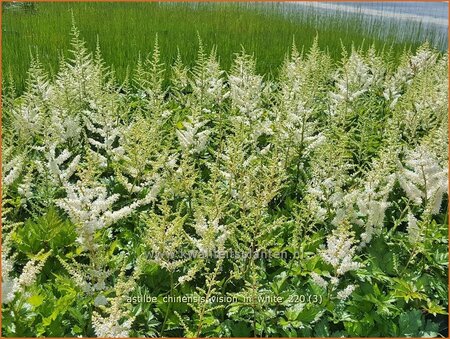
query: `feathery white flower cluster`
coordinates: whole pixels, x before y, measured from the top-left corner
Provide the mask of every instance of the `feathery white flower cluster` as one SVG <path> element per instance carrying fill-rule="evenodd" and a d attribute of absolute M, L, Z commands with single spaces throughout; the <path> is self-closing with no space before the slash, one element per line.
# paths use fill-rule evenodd
<path fill-rule="evenodd" d="M 374 80 L 374 76 L 366 62 L 363 59 L 355 50 L 351 54 L 343 68 L 342 73 L 336 76 L 336 92 L 330 92 L 330 96 L 332 104 L 330 113 L 335 115 L 338 105 L 344 102 L 351 102 L 369 90 Z"/>
<path fill-rule="evenodd" d="M 307 191 L 308 195 L 316 202 L 313 206 L 315 207 L 315 217 L 317 221 L 324 221 L 334 213 L 334 217 L 331 221 L 333 225 L 339 225 L 344 219 L 348 217 L 348 210 L 345 206 L 352 205 L 349 203 L 345 203 L 350 196 L 346 195 L 342 189 L 343 183 L 342 179 L 338 176 L 339 170 L 335 168 L 335 175 L 331 175 L 326 168 L 321 168 L 318 162 L 314 172 L 315 174 L 308 186 Z"/>
<path fill-rule="evenodd" d="M 408 225 L 407 227 L 408 239 L 411 244 L 414 245 L 418 244 L 422 239 L 421 232 L 420 228 L 418 224 L 418 221 L 412 213 L 410 212 L 408 215 Z"/>
<path fill-rule="evenodd" d="M 391 205 L 387 200 L 387 194 L 380 194 L 379 192 L 375 192 L 369 184 L 365 186 L 363 191 L 356 195 L 356 203 L 358 207 L 358 217 L 366 217 L 365 221 L 358 219 L 357 222 L 365 227 L 365 231 L 361 235 L 361 242 L 359 246 L 362 247 L 371 241 L 373 236 L 380 233 L 384 222 L 386 209 Z M 395 180 L 391 179 L 388 182 L 389 187 L 393 187 Z"/>
<path fill-rule="evenodd" d="M 179 252 L 183 251 L 185 243 L 185 234 L 183 227 L 185 221 L 185 217 L 182 217 L 170 211 L 170 208 L 165 200 L 161 205 L 158 206 L 162 213 L 159 214 L 152 212 L 145 216 L 145 221 L 147 226 L 145 239 L 145 243 L 148 249 L 150 257 L 149 259 L 168 271 L 173 272 L 187 262 L 186 259 L 177 257 Z"/>
<path fill-rule="evenodd" d="M 441 207 L 443 197 L 448 189 L 448 168 L 441 166 L 436 156 L 432 153 L 428 147 L 423 145 L 407 152 L 405 162 L 406 167 L 399 163 L 399 171 L 397 175 L 398 181 L 410 200 L 417 205 L 423 204 L 427 213 L 434 214 L 438 213 Z"/>
<path fill-rule="evenodd" d="M 96 336 L 102 338 L 125 338 L 129 337 L 129 332 L 133 323 L 134 319 L 130 318 L 123 321 L 121 321 L 124 315 L 116 309 L 114 303 L 111 309 L 111 315 L 107 317 L 103 317 L 94 311 L 92 318 L 92 323 Z"/>
<path fill-rule="evenodd" d="M 256 74 L 255 69 L 254 59 L 243 53 L 236 56 L 235 63 L 229 77 L 230 95 L 233 108 L 238 110 L 240 114 L 248 119 L 245 123 L 249 124 L 260 119 L 263 113 L 261 106 L 262 94 L 264 90 L 264 85 L 262 76 Z"/>
<path fill-rule="evenodd" d="M 136 284 L 135 280 L 137 277 L 137 271 L 135 271 L 133 276 L 126 278 L 122 272 L 119 278 L 119 280 L 114 287 L 116 296 L 107 300 L 105 305 L 103 300 L 98 307 L 108 316 L 102 316 L 98 311 L 93 311 L 92 316 L 92 326 L 97 337 L 104 338 L 128 338 L 135 318 L 130 311 L 130 305 L 125 302 L 127 296 L 130 292 L 131 294 Z"/>
<path fill-rule="evenodd" d="M 361 182 L 363 186 L 350 193 L 352 203 L 355 207 L 352 222 L 359 225 L 365 229 L 361 236 L 361 241 L 358 248 L 366 246 L 372 239 L 374 235 L 379 235 L 383 227 L 385 218 L 386 210 L 391 204 L 388 200 L 390 192 L 392 191 L 396 181 L 396 176 L 394 172 L 393 164 L 399 153 L 391 147 L 384 150 L 380 158 L 373 161 L 370 170 Z"/>
<path fill-rule="evenodd" d="M 332 265 L 335 270 L 337 275 L 340 276 L 351 270 L 356 270 L 361 267 L 361 264 L 353 260 L 356 248 L 354 247 L 355 241 L 353 233 L 350 231 L 350 227 L 348 223 L 342 223 L 337 229 L 333 230 L 332 234 L 327 237 L 327 245 L 326 249 L 321 250 L 320 254 L 324 261 L 329 264 Z"/>
<path fill-rule="evenodd" d="M 311 272 L 310 275 L 314 283 L 323 289 L 326 289 L 328 285 L 328 282 L 315 272 Z"/>
<path fill-rule="evenodd" d="M 430 50 L 427 44 L 426 45 L 422 47 L 417 51 L 416 55 L 412 56 L 410 60 L 410 66 L 412 70 L 415 73 L 422 71 L 424 69 L 435 62 L 437 58 L 437 55 Z"/>
<path fill-rule="evenodd" d="M 19 177 L 22 173 L 24 164 L 24 160 L 22 156 L 18 155 L 12 159 L 8 163 L 3 166 L 2 173 L 2 179 L 3 179 L 2 183 L 3 189 L 7 188 L 7 187 L 12 185 Z"/>
<path fill-rule="evenodd" d="M 207 129 L 200 131 L 199 130 L 209 122 L 205 121 L 199 121 L 199 119 L 193 116 L 190 116 L 188 121 L 183 122 L 184 130 L 178 130 L 176 131 L 178 139 L 182 148 L 187 151 L 191 154 L 195 154 L 200 153 L 206 148 L 209 136 L 211 131 Z"/>
<path fill-rule="evenodd" d="M 94 235 L 96 231 L 107 227 L 128 216 L 136 210 L 139 206 L 147 204 L 155 199 L 159 187 L 156 183 L 154 187 L 146 197 L 140 200 L 135 201 L 129 205 L 114 211 L 112 209 L 113 204 L 120 198 L 119 194 L 115 194 L 109 195 L 107 187 L 100 185 L 88 185 L 82 181 L 79 181 L 74 184 L 66 184 L 65 188 L 67 195 L 66 197 L 57 201 L 57 205 L 68 213 L 71 220 L 77 227 L 78 236 L 77 240 L 84 250 L 91 250 L 96 248 L 94 240 Z"/>
<path fill-rule="evenodd" d="M 33 170 L 33 166 L 31 166 L 27 168 L 27 172 L 24 174 L 22 182 L 19 185 L 17 190 L 18 194 L 22 197 L 22 203 L 26 203 L 27 200 L 33 197 L 33 185 L 34 187 L 33 178 L 34 180 L 33 175 L 34 175 Z"/>
<path fill-rule="evenodd" d="M 86 128 L 92 135 L 87 140 L 92 147 L 102 167 L 106 167 L 107 165 L 108 158 L 114 159 L 118 156 L 123 155 L 123 148 L 119 145 L 115 145 L 121 133 L 116 119 L 109 114 L 101 112 L 98 114 L 94 114 L 91 112 L 85 112 L 86 116 L 84 120 Z"/>
<path fill-rule="evenodd" d="M 193 95 L 187 101 L 185 105 L 199 109 L 208 109 L 222 103 L 230 94 L 226 89 L 226 84 L 223 78 L 224 71 L 220 69 L 220 64 L 216 55 L 216 49 L 213 48 L 209 56 L 206 56 L 202 42 L 199 36 L 199 49 L 196 64 L 191 72 L 193 77 L 187 79 L 187 82 L 191 84 Z M 179 76 L 183 77 L 182 65 L 181 67 L 180 63 L 176 69 Z M 181 100 L 185 100 L 187 98 L 181 98 Z"/>
<path fill-rule="evenodd" d="M 129 337 L 129 332 L 134 321 L 134 318 L 130 317 L 129 313 L 124 311 L 120 310 L 120 303 L 116 302 L 114 299 L 110 308 L 109 309 L 110 314 L 106 317 L 101 316 L 98 312 L 94 311 L 92 315 L 92 324 L 95 333 L 97 337 L 104 338 L 125 338 Z"/>
<path fill-rule="evenodd" d="M 72 278 L 77 286 L 86 294 L 91 295 L 99 291 L 103 291 L 107 288 L 106 281 L 114 272 L 106 267 L 107 263 L 106 262 L 107 259 L 105 255 L 97 250 L 96 252 L 93 252 L 96 257 L 91 259 L 92 261 L 92 265 L 81 264 L 74 261 L 69 264 L 60 257 L 58 259 L 62 266 L 65 268 Z"/>
<path fill-rule="evenodd" d="M 196 233 L 199 237 L 199 239 L 191 238 L 194 243 L 199 251 L 203 254 L 209 255 L 215 251 L 223 251 L 225 242 L 228 236 L 228 232 L 224 226 L 219 224 L 219 219 L 217 218 L 211 221 L 207 221 L 204 216 L 200 216 L 194 226 Z"/>
<path fill-rule="evenodd" d="M 2 251 L 2 303 L 7 304 L 13 301 L 16 295 L 23 293 L 26 288 L 34 284 L 38 276 L 50 254 L 50 252 L 44 253 L 41 251 L 33 258 L 26 263 L 22 270 L 22 272 L 19 277 L 13 277 L 11 276 L 14 269 L 14 264 L 15 255 L 9 255 L 8 252 L 10 251 L 8 247 L 5 248 L 7 249 Z"/>
<path fill-rule="evenodd" d="M 117 180 L 123 185 L 130 194 L 137 193 L 140 197 L 150 186 L 152 191 L 157 190 L 163 181 L 164 173 L 161 173 L 163 168 L 167 166 L 167 162 L 176 161 L 176 157 L 167 161 L 163 153 L 166 152 L 161 142 L 161 127 L 158 121 L 151 120 L 138 116 L 125 127 L 121 128 L 122 132 L 118 141 L 122 154 L 116 153 L 114 160 L 114 169 Z M 154 119 L 159 120 L 158 115 Z"/>
<path fill-rule="evenodd" d="M 28 74 L 27 90 L 20 103 L 12 108 L 12 114 L 14 118 L 12 122 L 12 128 L 16 129 L 21 140 L 26 140 L 40 134 L 45 130 L 48 113 L 47 109 L 41 109 L 49 103 L 49 99 L 53 96 L 53 89 L 50 83 L 47 75 L 40 63 L 38 58 L 33 56 Z"/>
<path fill-rule="evenodd" d="M 353 292 L 356 288 L 356 287 L 357 286 L 349 284 L 345 289 L 339 291 L 337 294 L 338 299 L 339 299 L 342 301 L 346 300 Z"/>
<path fill-rule="evenodd" d="M 66 183 L 75 172 L 80 161 L 80 155 L 76 155 L 69 163 L 65 170 L 61 170 L 60 166 L 67 162 L 68 159 L 72 156 L 72 152 L 66 149 L 65 149 L 56 157 L 56 144 L 53 143 L 48 146 L 48 150 L 46 154 L 48 163 L 48 167 L 54 178 L 56 184 Z"/>
<path fill-rule="evenodd" d="M 53 129 L 49 132 L 53 138 L 60 141 L 61 143 L 72 142 L 76 144 L 80 142 L 80 138 L 83 130 L 83 126 L 81 122 L 81 116 L 77 115 L 73 115 L 68 112 L 65 108 L 56 106 L 50 117 L 50 123 Z"/>
<path fill-rule="evenodd" d="M 19 286 L 24 287 L 31 286 L 35 281 L 37 276 L 42 269 L 46 261 L 50 254 L 50 252 L 46 253 L 42 255 L 43 249 L 37 256 L 37 257 L 27 262 L 23 269 L 22 273 L 19 278 L 18 281 Z"/>
<path fill-rule="evenodd" d="M 296 70 L 286 75 L 287 79 L 282 85 L 280 99 L 280 107 L 276 119 L 278 130 L 278 137 L 282 140 L 290 144 L 305 148 L 303 153 L 308 153 L 325 142 L 326 138 L 322 133 L 317 133 L 318 127 L 317 122 L 313 121 L 313 109 L 308 106 L 307 102 L 307 98 L 304 92 L 303 74 L 301 74 L 300 65 L 296 65 L 299 61 L 295 59 L 284 67 L 289 68 Z"/>
<path fill-rule="evenodd" d="M 357 286 L 352 284 L 348 284 L 344 289 L 339 289 L 338 285 L 340 280 L 337 276 L 330 276 L 328 273 L 326 276 L 328 279 L 328 281 L 321 276 L 315 272 L 311 272 L 310 275 L 312 279 L 313 283 L 325 290 L 329 289 L 333 296 L 335 298 L 342 302 L 344 301 L 353 293 Z"/>
<path fill-rule="evenodd" d="M 89 250 L 92 245 L 95 249 L 94 238 L 94 232 L 108 226 L 121 217 L 131 212 L 128 208 L 116 214 L 114 218 L 110 210 L 113 204 L 119 199 L 119 195 L 115 194 L 108 196 L 107 188 L 103 186 L 98 186 L 90 187 L 80 181 L 75 184 L 70 184 L 66 185 L 67 197 L 57 201 L 58 206 L 68 213 L 72 222 L 77 226 L 78 236 L 77 240 L 84 249 Z"/>
<path fill-rule="evenodd" d="M 414 74 L 411 65 L 410 59 L 404 64 L 397 68 L 396 72 L 389 76 L 385 81 L 384 86 L 383 96 L 389 103 L 390 101 L 389 108 L 394 109 L 398 101 L 401 97 L 406 87 L 411 84 Z"/>

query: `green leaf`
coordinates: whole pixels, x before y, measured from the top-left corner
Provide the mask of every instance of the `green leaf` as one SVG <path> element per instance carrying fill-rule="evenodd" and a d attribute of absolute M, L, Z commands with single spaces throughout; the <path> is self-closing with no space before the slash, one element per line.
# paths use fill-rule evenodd
<path fill-rule="evenodd" d="M 299 320 L 303 323 L 309 323 L 313 321 L 315 319 L 319 312 L 323 311 L 323 309 L 315 305 L 309 304 L 308 303 L 307 307 L 300 312 L 298 319 Z"/>
<path fill-rule="evenodd" d="M 329 327 L 328 321 L 326 319 L 322 319 L 322 320 L 318 322 L 316 326 L 314 328 L 316 338 L 317 337 L 328 337 L 330 336 Z"/>
<path fill-rule="evenodd" d="M 74 325 L 72 329 L 72 334 L 75 335 L 79 335 L 83 333 L 83 331 L 79 326 L 75 325 Z"/>
<path fill-rule="evenodd" d="M 436 314 L 448 314 L 446 310 L 441 306 L 433 301 L 428 301 L 426 306 L 425 309 L 427 312 L 436 316 Z"/>
<path fill-rule="evenodd" d="M 411 311 L 401 314 L 399 318 L 399 330 L 401 336 L 412 337 L 418 336 L 419 329 L 422 327 L 422 313 L 418 310 L 411 310 Z"/>
<path fill-rule="evenodd" d="M 43 216 L 32 219 L 28 219 L 25 223 L 24 227 L 18 228 L 16 241 L 20 250 L 26 253 L 31 253 L 35 254 L 44 249 L 46 253 L 51 249 L 56 253 L 60 253 L 66 250 L 67 247 L 71 247 L 75 243 L 76 235 L 74 226 L 70 221 L 62 219 L 58 212 L 54 207 L 50 207 Z"/>
<path fill-rule="evenodd" d="M 288 308 L 285 313 L 286 316 L 289 321 L 293 321 L 298 320 L 300 313 L 304 308 L 304 304 L 298 303 Z"/>
<path fill-rule="evenodd" d="M 235 337 L 249 337 L 251 334 L 251 329 L 246 323 L 242 322 L 238 322 L 231 325 L 230 326 L 232 332 L 232 336 Z"/>
<path fill-rule="evenodd" d="M 43 302 L 44 301 L 44 297 L 40 295 L 34 295 L 27 299 L 28 303 L 32 305 L 32 306 L 36 308 L 36 307 L 40 306 Z"/>
<path fill-rule="evenodd" d="M 439 325 L 431 321 L 427 321 L 426 325 L 424 330 L 420 331 L 419 336 L 422 337 L 430 338 L 433 337 L 437 337 L 439 332 Z"/>

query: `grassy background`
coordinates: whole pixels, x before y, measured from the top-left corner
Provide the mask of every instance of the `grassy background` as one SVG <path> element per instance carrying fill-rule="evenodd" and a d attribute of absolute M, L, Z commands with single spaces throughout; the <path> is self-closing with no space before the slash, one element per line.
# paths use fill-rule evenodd
<path fill-rule="evenodd" d="M 156 33 L 158 33 L 163 61 L 168 65 L 174 60 L 178 47 L 186 64 L 192 65 L 197 52 L 197 31 L 208 49 L 217 44 L 222 67 L 229 69 L 234 53 L 240 51 L 241 45 L 256 56 L 258 71 L 264 74 L 273 75 L 290 47 L 294 38 L 299 48 L 308 49 L 317 33 L 321 47 L 328 48 L 334 59 L 341 55 L 341 41 L 344 46 L 350 47 L 353 41 L 357 46 L 363 43 L 367 46 L 373 43 L 380 48 L 386 45 L 393 47 L 394 56 L 399 56 L 405 47 L 415 49 L 419 44 L 412 29 L 410 41 L 398 42 L 394 36 L 401 27 L 365 21 L 361 17 L 338 14 L 330 16 L 319 15 L 309 9 L 301 8 L 294 14 L 284 13 L 280 4 L 249 5 L 232 3 L 198 4 L 173 3 L 169 4 L 151 3 L 38 3 L 30 10 L 11 8 L 3 8 L 3 72 L 11 71 L 18 86 L 22 90 L 30 59 L 30 50 L 38 49 L 42 63 L 53 73 L 58 67 L 58 55 L 62 52 L 66 54 L 69 47 L 72 11 L 83 38 L 87 41 L 89 48 L 94 49 L 98 35 L 103 54 L 107 63 L 114 66 L 120 79 L 124 77 L 127 66 L 135 66 L 139 53 L 145 55 L 151 51 Z"/>

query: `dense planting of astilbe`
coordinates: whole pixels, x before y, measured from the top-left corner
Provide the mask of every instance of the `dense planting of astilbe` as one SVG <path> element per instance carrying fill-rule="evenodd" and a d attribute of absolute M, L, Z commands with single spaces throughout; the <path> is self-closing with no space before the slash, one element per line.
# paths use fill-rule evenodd
<path fill-rule="evenodd" d="M 343 51 L 342 61 L 336 63 L 315 43 L 311 49 L 300 54 L 294 45 L 282 68 L 278 79 L 271 81 L 255 72 L 255 59 L 243 51 L 237 54 L 229 74 L 222 71 L 214 49 L 208 54 L 200 40 L 198 59 L 192 70 L 185 67 L 180 54 L 173 64 L 169 87 L 165 86 L 157 39 L 152 53 L 139 61 L 137 69 L 121 84 L 102 60 L 99 46 L 91 55 L 74 27 L 70 57 L 61 60 L 60 70 L 51 78 L 43 69 L 36 54 L 32 61 L 25 92 L 18 96 L 12 82 L 4 81 L 3 92 L 2 206 L 3 242 L 2 252 L 3 334 L 7 336 L 314 336 L 434 336 L 446 329 L 447 291 L 447 162 L 447 57 L 424 46 L 415 53 L 406 53 L 397 65 L 375 49 Z M 191 298 L 181 304 L 162 301 L 167 296 Z M 157 302 L 132 301 L 137 296 L 157 296 Z"/>

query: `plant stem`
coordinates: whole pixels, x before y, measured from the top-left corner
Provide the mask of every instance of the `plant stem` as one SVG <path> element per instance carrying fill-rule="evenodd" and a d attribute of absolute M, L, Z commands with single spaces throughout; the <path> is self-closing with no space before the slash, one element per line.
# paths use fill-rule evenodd
<path fill-rule="evenodd" d="M 162 325 L 160 333 L 161 337 L 163 337 L 163 335 L 165 327 L 168 317 L 168 316 L 170 309 L 170 304 L 169 302 L 166 311 L 165 317 Z M 172 298 L 173 294 L 173 271 L 170 271 L 170 295 Z"/>

